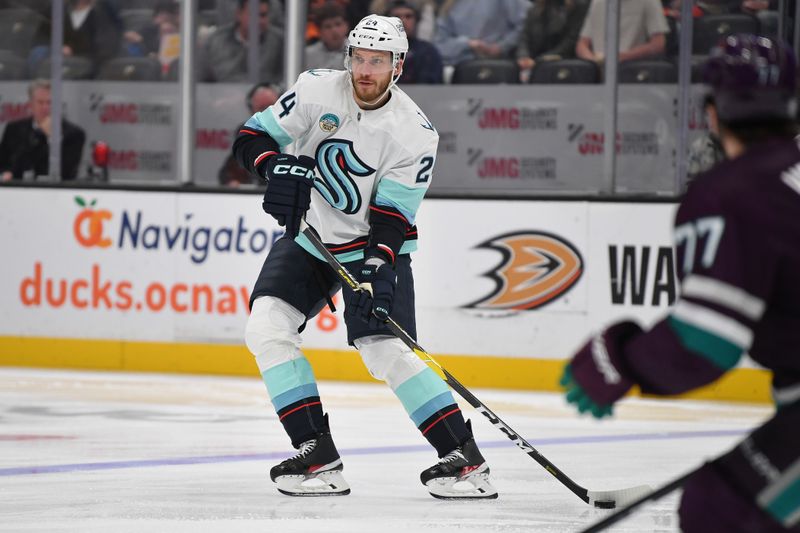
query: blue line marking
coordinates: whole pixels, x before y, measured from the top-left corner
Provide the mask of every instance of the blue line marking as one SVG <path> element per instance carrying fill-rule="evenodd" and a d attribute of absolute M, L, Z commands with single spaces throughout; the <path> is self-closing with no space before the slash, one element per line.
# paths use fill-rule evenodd
<path fill-rule="evenodd" d="M 17 467 L 0 469 L 0 477 L 40 474 L 93 471 L 168 466 L 278 460 L 286 458 L 291 453 L 283 452 L 272 452 L 261 454 L 248 454 L 207 456 L 138 460 Z M 641 433 L 633 434 L 562 437 L 528 440 L 534 446 L 621 442 L 670 440 L 740 436 L 750 430 L 719 430 L 715 431 Z M 431 447 L 426 444 L 414 445 L 340 449 L 340 455 L 345 456 L 412 453 L 430 451 Z M 512 446 L 509 440 L 480 442 L 481 448 L 498 448 Z"/>

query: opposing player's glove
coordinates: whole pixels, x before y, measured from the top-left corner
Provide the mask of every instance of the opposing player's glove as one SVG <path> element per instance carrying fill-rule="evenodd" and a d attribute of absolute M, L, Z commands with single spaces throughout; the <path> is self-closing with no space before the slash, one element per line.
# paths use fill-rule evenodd
<path fill-rule="evenodd" d="M 310 206 L 310 194 L 313 186 L 315 159 L 303 155 L 298 158 L 290 154 L 277 154 L 269 158 L 265 172 L 268 183 L 262 206 L 265 212 L 274 217 L 280 226 L 286 226 L 286 233 L 292 237 L 297 236 L 300 226 L 300 221 Z"/>
<path fill-rule="evenodd" d="M 391 313 L 396 285 L 396 274 L 391 265 L 384 263 L 379 266 L 364 264 L 358 271 L 358 277 L 360 284 L 364 290 L 360 291 L 354 291 L 347 304 L 346 313 L 368 323 L 370 329 L 378 329 L 385 323 Z"/>
<path fill-rule="evenodd" d="M 597 419 L 613 414 L 613 404 L 625 395 L 635 383 L 627 374 L 622 354 L 625 345 L 634 337 L 643 331 L 635 322 L 626 321 L 614 325 L 594 337 L 576 353 L 572 360 L 566 367 L 559 383 L 566 389 L 566 397 L 568 402 L 575 405 L 580 413 L 588 412 Z"/>

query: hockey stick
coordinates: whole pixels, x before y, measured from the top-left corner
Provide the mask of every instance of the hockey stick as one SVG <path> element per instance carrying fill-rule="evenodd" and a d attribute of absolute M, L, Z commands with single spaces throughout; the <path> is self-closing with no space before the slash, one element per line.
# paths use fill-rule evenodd
<path fill-rule="evenodd" d="M 600 521 L 583 530 L 578 533 L 596 533 L 604 530 L 626 517 L 643 504 L 649 501 L 655 501 L 667 495 L 682 486 L 687 479 L 696 472 L 696 469 L 672 481 L 650 493 L 636 499 L 628 504 L 624 507 L 616 511 Z"/>
<path fill-rule="evenodd" d="M 393 334 L 411 349 L 424 361 L 434 366 L 443 376 L 445 382 L 465 400 L 483 415 L 523 451 L 530 456 L 583 501 L 598 508 L 613 508 L 631 501 L 653 490 L 649 486 L 643 485 L 630 488 L 610 491 L 590 491 L 576 483 L 539 452 L 476 397 L 417 343 L 405 330 L 389 317 L 385 323 Z M 345 284 L 355 291 L 364 290 L 353 275 L 345 268 L 325 246 L 311 226 L 306 226 L 302 233 L 323 257 Z"/>

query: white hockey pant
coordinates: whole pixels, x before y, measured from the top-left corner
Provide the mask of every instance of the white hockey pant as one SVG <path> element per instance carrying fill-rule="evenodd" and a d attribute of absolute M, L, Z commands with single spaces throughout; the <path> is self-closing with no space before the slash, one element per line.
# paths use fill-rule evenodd
<path fill-rule="evenodd" d="M 396 390 L 398 386 L 426 369 L 427 365 L 409 348 L 400 340 L 394 336 L 382 335 L 374 335 L 354 340 L 354 343 L 360 354 L 365 365 L 372 376 L 377 379 L 386 382 L 392 390 Z"/>
<path fill-rule="evenodd" d="M 245 341 L 248 348 L 255 357 L 259 370 L 262 375 L 268 370 L 284 363 L 305 357 L 300 350 L 301 340 L 298 330 L 305 320 L 304 315 L 297 309 L 281 299 L 270 296 L 264 296 L 255 300 L 245 329 Z"/>

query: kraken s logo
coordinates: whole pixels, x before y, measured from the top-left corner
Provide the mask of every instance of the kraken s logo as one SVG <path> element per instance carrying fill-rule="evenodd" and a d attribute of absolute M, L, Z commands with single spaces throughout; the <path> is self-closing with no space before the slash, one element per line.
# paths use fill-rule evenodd
<path fill-rule="evenodd" d="M 315 187 L 327 202 L 335 208 L 347 214 L 357 213 L 362 205 L 362 201 L 359 189 L 353 177 L 361 177 L 368 176 L 376 171 L 365 163 L 355 154 L 352 141 L 332 138 L 324 141 L 318 146 L 316 153 L 317 167 L 323 179 L 315 179 Z"/>
<path fill-rule="evenodd" d="M 573 245 L 565 240 L 549 233 L 534 231 L 526 231 L 507 234 L 492 238 L 480 244 L 476 248 L 487 248 L 499 251 L 504 255 L 502 262 L 484 275 L 496 281 L 497 285 L 492 293 L 464 307 L 488 310 L 530 310 L 546 305 L 565 293 L 578 281 L 584 270 L 581 255 Z"/>

